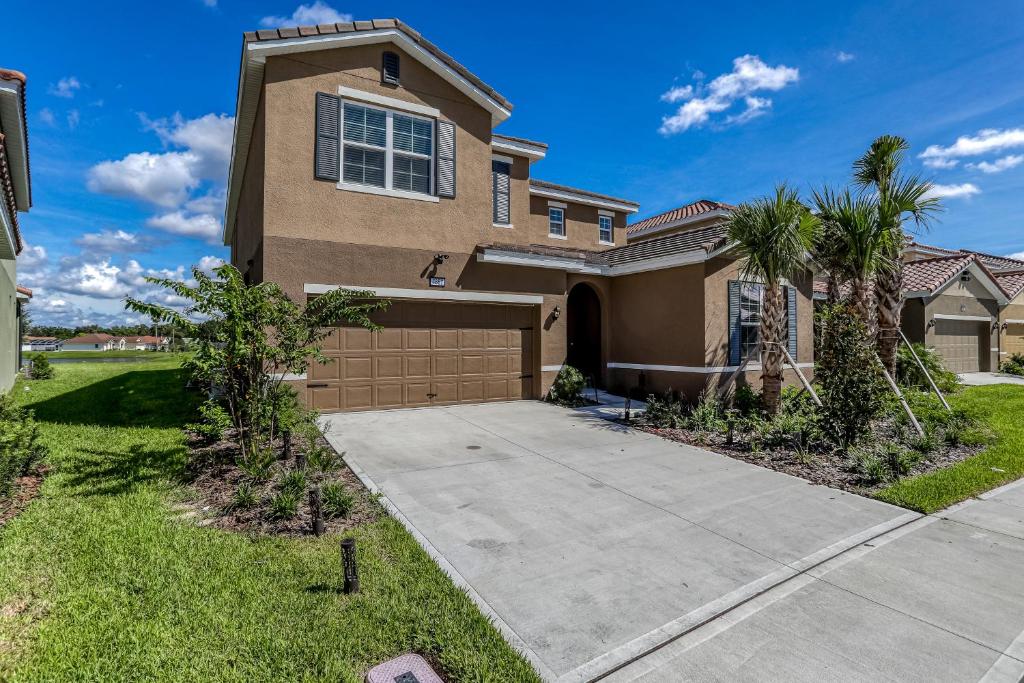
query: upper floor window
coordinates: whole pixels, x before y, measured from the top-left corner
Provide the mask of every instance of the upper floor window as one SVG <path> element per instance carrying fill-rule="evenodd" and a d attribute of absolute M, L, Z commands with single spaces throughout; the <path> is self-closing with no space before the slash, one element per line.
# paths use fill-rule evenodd
<path fill-rule="evenodd" d="M 510 225 L 510 182 L 511 164 L 505 161 L 494 159 L 492 163 L 493 209 L 493 224 L 504 226 Z"/>
<path fill-rule="evenodd" d="M 613 221 L 612 216 L 601 214 L 599 217 L 599 242 L 606 243 L 613 243 Z"/>
<path fill-rule="evenodd" d="M 549 236 L 564 237 L 566 236 L 565 228 L 564 209 L 557 207 L 549 207 Z"/>
<path fill-rule="evenodd" d="M 434 122 L 430 119 L 359 104 L 345 102 L 343 109 L 342 136 L 342 178 L 344 182 L 390 190 L 431 195 L 433 186 L 433 156 Z"/>

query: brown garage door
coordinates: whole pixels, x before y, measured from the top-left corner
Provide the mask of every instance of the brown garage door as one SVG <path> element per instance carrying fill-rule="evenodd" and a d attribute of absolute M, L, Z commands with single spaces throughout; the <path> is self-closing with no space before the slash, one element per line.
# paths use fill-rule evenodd
<path fill-rule="evenodd" d="M 1004 333 L 1003 350 L 1007 355 L 1002 359 L 1006 359 L 1013 354 L 1024 354 L 1024 323 L 1009 323 Z"/>
<path fill-rule="evenodd" d="M 936 351 L 941 355 L 948 369 L 956 373 L 971 372 L 976 372 L 980 370 L 980 360 L 983 340 L 982 333 L 984 323 L 976 321 L 950 320 L 941 320 L 936 320 L 934 343 Z"/>
<path fill-rule="evenodd" d="M 389 310 L 376 318 L 384 329 L 373 333 L 357 327 L 336 327 L 325 342 L 324 353 L 331 361 L 325 365 L 313 364 L 308 371 L 307 404 L 324 411 L 337 411 L 409 407 L 531 398 L 533 394 L 532 374 L 533 308 L 526 306 L 430 302 L 394 302 Z"/>

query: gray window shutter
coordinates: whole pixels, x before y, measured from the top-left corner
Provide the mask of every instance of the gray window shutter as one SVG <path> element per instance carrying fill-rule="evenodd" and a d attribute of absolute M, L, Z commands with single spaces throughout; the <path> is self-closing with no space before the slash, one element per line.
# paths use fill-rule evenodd
<path fill-rule="evenodd" d="M 797 292 L 795 287 L 790 286 L 786 287 L 787 297 L 788 337 L 788 350 L 795 362 L 797 355 L 797 331 L 798 327 L 797 322 Z"/>
<path fill-rule="evenodd" d="M 315 153 L 315 178 L 322 180 L 338 181 L 340 172 L 340 97 L 318 92 L 316 96 L 315 118 L 316 122 Z"/>
<path fill-rule="evenodd" d="M 740 346 L 741 342 L 740 319 L 740 295 L 741 283 L 737 281 L 728 281 L 728 310 L 729 332 L 729 365 L 734 366 L 739 366 L 741 353 Z"/>
<path fill-rule="evenodd" d="M 437 195 L 441 197 L 454 198 L 456 194 L 456 156 L 455 125 L 448 121 L 437 120 Z"/>
<path fill-rule="evenodd" d="M 509 200 L 510 190 L 510 164 L 495 160 L 492 163 L 493 197 L 493 222 L 500 225 L 508 225 L 510 221 L 510 204 Z"/>

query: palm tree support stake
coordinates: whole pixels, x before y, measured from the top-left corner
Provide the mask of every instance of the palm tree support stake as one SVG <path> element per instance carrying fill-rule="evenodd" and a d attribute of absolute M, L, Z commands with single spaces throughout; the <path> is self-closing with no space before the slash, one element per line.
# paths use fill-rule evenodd
<path fill-rule="evenodd" d="M 315 536 L 319 537 L 324 534 L 325 526 L 322 511 L 322 496 L 320 486 L 313 486 L 309 492 L 309 499 L 312 522 L 312 530 Z"/>
<path fill-rule="evenodd" d="M 899 330 L 899 334 L 909 350 L 917 364 L 925 375 L 931 387 L 947 411 L 951 413 L 951 408 L 942 393 L 939 389 L 925 366 L 916 353 L 912 345 L 904 334 L 902 330 Z"/>
<path fill-rule="evenodd" d="M 779 343 L 774 343 L 779 347 L 787 361 L 796 373 L 804 387 L 810 394 L 814 402 L 818 407 L 822 407 L 822 402 L 809 381 L 799 368 L 787 349 L 785 344 Z"/>
<path fill-rule="evenodd" d="M 356 545 L 355 540 L 350 537 L 341 541 L 342 564 L 344 573 L 344 594 L 350 594 L 359 592 L 359 581 L 356 560 Z"/>
<path fill-rule="evenodd" d="M 919 436 L 924 436 L 924 431 L 902 393 L 878 355 L 876 354 L 876 359 L 881 367 L 883 374 L 891 389 L 893 390 Z"/>

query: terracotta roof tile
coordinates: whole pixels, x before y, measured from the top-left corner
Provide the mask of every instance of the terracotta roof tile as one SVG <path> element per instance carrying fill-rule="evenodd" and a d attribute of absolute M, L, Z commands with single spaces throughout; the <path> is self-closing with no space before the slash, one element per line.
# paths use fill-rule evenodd
<path fill-rule="evenodd" d="M 691 203 L 636 222 L 627 226 L 627 235 L 632 235 L 689 218 L 714 211 L 731 210 L 734 206 L 720 202 L 702 199 Z"/>
<path fill-rule="evenodd" d="M 18 285 L 16 285 L 16 291 L 21 294 L 30 298 L 34 295 L 31 289 Z"/>
<path fill-rule="evenodd" d="M 983 257 L 973 252 L 968 252 L 949 256 L 913 261 L 904 264 L 903 274 L 904 280 L 904 291 L 911 292 L 933 292 L 940 288 L 962 272 L 974 262 L 986 274 L 1003 294 L 1007 294 L 1006 290 L 998 279 L 985 264 Z"/>
<path fill-rule="evenodd" d="M 557 184 L 533 178 L 529 181 L 531 186 L 581 194 L 598 199 L 602 199 L 629 205 L 639 207 L 638 203 L 628 200 L 581 189 Z"/>
<path fill-rule="evenodd" d="M 654 258 L 679 254 L 699 250 L 708 253 L 727 244 L 727 233 L 724 225 L 714 225 L 697 229 L 635 242 L 603 252 L 602 256 L 612 266 Z"/>
<path fill-rule="evenodd" d="M 21 82 L 21 113 L 23 128 L 25 132 L 25 147 L 26 163 L 28 178 L 28 202 L 31 206 L 32 189 L 31 180 L 30 148 L 29 143 L 27 116 L 27 77 L 23 72 L 11 69 L 0 68 L 0 80 L 15 80 Z"/>
<path fill-rule="evenodd" d="M 994 274 L 997 281 L 1011 300 L 1016 297 L 1024 291 L 1024 269 L 1020 270 L 999 272 Z"/>
<path fill-rule="evenodd" d="M 0 199 L 6 203 L 9 215 L 11 219 L 15 241 L 15 254 L 19 254 L 24 246 L 19 224 L 17 204 L 9 164 L 5 136 L 0 132 Z"/>
<path fill-rule="evenodd" d="M 1016 259 L 1004 256 L 999 256 L 973 250 L 965 249 L 959 249 L 955 250 L 921 243 L 914 241 L 907 246 L 910 248 L 918 248 L 950 255 L 977 254 L 985 265 L 989 267 L 1001 270 L 1006 269 L 1024 269 L 1024 260 Z"/>

